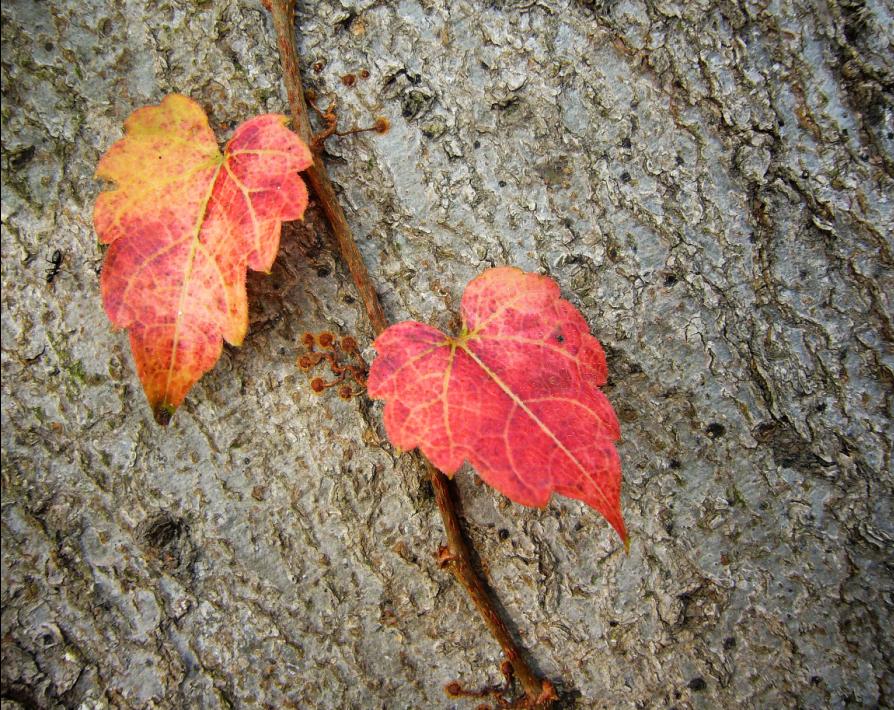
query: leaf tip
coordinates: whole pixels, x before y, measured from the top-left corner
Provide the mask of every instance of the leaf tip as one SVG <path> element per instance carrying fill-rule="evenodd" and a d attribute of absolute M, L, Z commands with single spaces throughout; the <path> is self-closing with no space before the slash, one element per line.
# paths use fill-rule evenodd
<path fill-rule="evenodd" d="M 153 407 L 153 415 L 156 422 L 158 425 L 165 427 L 169 424 L 177 408 L 171 404 L 163 401 L 162 403 Z"/>

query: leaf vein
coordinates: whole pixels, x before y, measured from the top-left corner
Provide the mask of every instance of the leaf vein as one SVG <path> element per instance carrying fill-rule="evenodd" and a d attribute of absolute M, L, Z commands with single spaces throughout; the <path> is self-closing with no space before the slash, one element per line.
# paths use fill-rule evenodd
<path fill-rule="evenodd" d="M 468 347 L 460 346 L 503 391 L 517 407 L 524 411 L 547 436 L 575 465 L 585 477 L 592 480 L 591 474 L 546 424 L 526 405 L 525 401 L 521 398 L 492 370 L 472 351 Z M 602 499 L 607 509 L 611 510 L 611 505 L 601 487 L 593 481 L 594 487 Z"/>

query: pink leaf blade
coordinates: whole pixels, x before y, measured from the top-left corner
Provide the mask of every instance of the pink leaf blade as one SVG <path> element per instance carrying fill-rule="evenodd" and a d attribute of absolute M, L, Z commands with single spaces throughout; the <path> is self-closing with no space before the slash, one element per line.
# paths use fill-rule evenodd
<path fill-rule="evenodd" d="M 605 354 L 578 311 L 562 298 L 552 279 L 510 268 L 490 269 L 470 283 L 462 299 L 463 332 L 454 339 L 420 323 L 402 323 L 388 329 L 373 343 L 379 354 L 370 369 L 369 395 L 386 401 L 384 419 L 389 438 L 402 449 L 419 447 L 434 464 L 451 475 L 465 459 L 490 484 L 513 500 L 528 506 L 546 506 L 553 492 L 578 499 L 600 512 L 626 543 L 627 535 L 620 509 L 621 469 L 614 443 L 621 435 L 617 417 L 598 385 L 606 380 Z"/>
<path fill-rule="evenodd" d="M 377 357 L 371 365 L 368 381 L 368 391 L 371 397 L 391 400 L 395 406 L 385 407 L 384 422 L 392 443 L 402 450 L 410 450 L 425 445 L 426 454 L 435 466 L 451 476 L 462 464 L 465 456 L 454 447 L 449 422 L 449 409 L 446 405 L 445 390 L 448 386 L 455 358 L 455 351 L 444 334 L 428 325 L 416 322 L 403 322 L 387 329 L 376 339 L 374 346 L 383 356 Z"/>
<path fill-rule="evenodd" d="M 462 304 L 463 319 L 468 330 L 477 336 L 476 347 L 487 347 L 482 341 L 497 341 L 497 347 L 507 346 L 513 341 L 522 345 L 532 345 L 537 343 L 570 361 L 579 369 L 582 377 L 589 378 L 594 386 L 602 386 L 606 382 L 607 369 L 604 351 L 597 339 L 591 336 L 586 321 L 573 305 L 561 298 L 557 284 L 549 277 L 527 273 L 512 267 L 501 267 L 489 270 L 471 282 L 463 295 Z"/>

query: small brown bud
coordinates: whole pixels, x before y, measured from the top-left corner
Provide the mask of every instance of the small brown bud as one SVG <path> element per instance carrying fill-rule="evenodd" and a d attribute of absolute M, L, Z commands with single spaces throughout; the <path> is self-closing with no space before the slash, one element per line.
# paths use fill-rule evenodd
<path fill-rule="evenodd" d="M 320 394 L 325 390 L 327 386 L 325 381 L 321 378 L 317 377 L 312 379 L 310 383 L 311 388 L 315 393 Z"/>
<path fill-rule="evenodd" d="M 342 337 L 341 345 L 342 349 L 348 352 L 353 351 L 358 349 L 357 341 L 353 337 L 349 336 Z"/>
<path fill-rule="evenodd" d="M 353 391 L 350 385 L 344 384 L 339 387 L 338 392 L 339 397 L 344 400 L 350 400 L 353 395 Z"/>
<path fill-rule="evenodd" d="M 335 341 L 335 336 L 331 332 L 325 331 L 318 334 L 318 341 L 321 347 L 330 348 L 334 345 Z"/>
<path fill-rule="evenodd" d="M 501 663 L 500 668 L 502 674 L 507 680 L 511 681 L 514 674 L 514 670 L 512 664 L 508 659 L 504 659 Z"/>
<path fill-rule="evenodd" d="M 314 344 L 315 340 L 313 334 L 308 332 L 304 332 L 301 336 L 301 342 L 305 347 L 312 348 Z"/>
<path fill-rule="evenodd" d="M 445 691 L 448 696 L 453 697 L 463 697 L 464 693 L 461 684 L 457 681 L 451 681 L 445 685 Z"/>

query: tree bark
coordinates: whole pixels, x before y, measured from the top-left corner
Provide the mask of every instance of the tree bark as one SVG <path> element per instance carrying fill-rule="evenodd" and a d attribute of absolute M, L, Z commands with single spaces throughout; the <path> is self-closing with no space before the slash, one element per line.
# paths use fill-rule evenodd
<path fill-rule="evenodd" d="M 325 163 L 385 310 L 449 328 L 467 280 L 495 263 L 551 273 L 608 349 L 611 400 L 622 421 L 623 507 L 633 543 L 626 557 L 598 515 L 566 499 L 534 511 L 509 503 L 464 471 L 458 475 L 470 536 L 541 675 L 553 679 L 569 706 L 885 706 L 894 695 L 891 664 L 892 422 L 892 83 L 890 11 L 877 2 L 669 3 L 623 2 L 311 3 L 300 14 L 307 81 L 325 103 L 335 97 L 346 126 L 388 116 L 391 130 L 328 141 Z M 386 444 L 378 406 L 315 397 L 294 364 L 299 333 L 327 329 L 369 340 L 369 320 L 348 273 L 324 239 L 325 217 L 317 210 L 288 232 L 271 275 L 249 275 L 251 333 L 195 388 L 166 431 L 154 425 L 133 371 L 126 334 L 110 331 L 101 309 L 97 275 L 102 256 L 91 227 L 95 164 L 133 110 L 178 90 L 203 104 L 220 136 L 253 114 L 289 110 L 267 12 L 252 3 L 3 2 L 2 275 L 2 695 L 8 707 L 252 707 L 444 707 L 446 683 L 497 684 L 499 653 L 428 551 L 443 538 L 432 487 Z M 48 279 L 56 249 L 62 254 L 58 274 Z"/>

